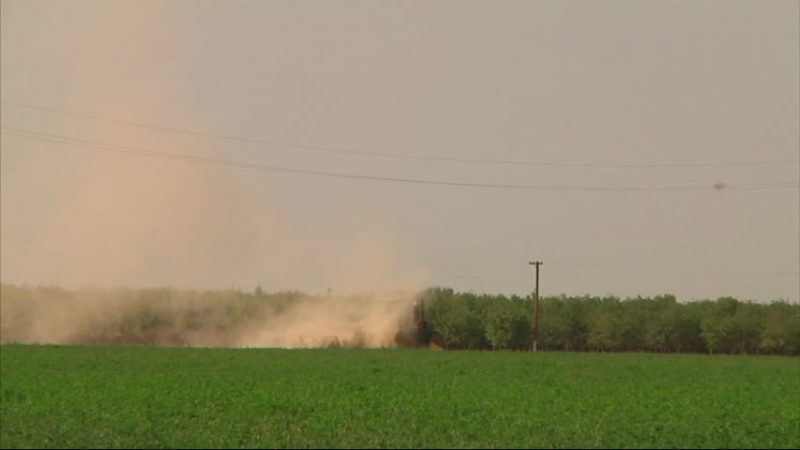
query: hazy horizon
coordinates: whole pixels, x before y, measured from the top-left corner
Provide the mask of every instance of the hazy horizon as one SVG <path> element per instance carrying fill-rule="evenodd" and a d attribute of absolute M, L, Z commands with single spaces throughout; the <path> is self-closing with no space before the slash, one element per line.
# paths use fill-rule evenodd
<path fill-rule="evenodd" d="M 725 296 L 757 300 L 800 300 L 800 116 L 800 3 L 791 1 L 614 2 L 343 2 L 273 1 L 179 2 L 2 0 L 0 9 L 0 109 L 3 131 L 0 146 L 0 281 L 11 283 L 102 286 L 298 290 L 313 294 L 379 293 L 442 286 L 462 291 L 528 295 L 533 288 L 532 260 L 542 260 L 541 295 L 676 295 L 680 301 Z M 170 161 L 164 153 L 187 155 Z"/>

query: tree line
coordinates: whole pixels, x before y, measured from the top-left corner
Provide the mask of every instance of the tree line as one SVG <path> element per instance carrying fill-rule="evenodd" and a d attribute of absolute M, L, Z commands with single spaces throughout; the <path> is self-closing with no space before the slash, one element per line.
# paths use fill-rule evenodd
<path fill-rule="evenodd" d="M 800 304 L 783 301 L 760 303 L 727 297 L 710 300 L 679 302 L 671 295 L 622 299 L 617 297 L 561 296 L 540 298 L 541 315 L 538 346 L 544 351 L 657 352 L 680 352 L 726 354 L 763 354 L 800 355 Z M 465 293 L 446 288 L 432 288 L 423 293 L 420 298 L 425 320 L 423 340 L 439 334 L 447 347 L 453 349 L 498 349 L 525 350 L 531 348 L 534 330 L 532 298 L 526 297 Z"/>
<path fill-rule="evenodd" d="M 2 283 L 0 287 L 0 342 L 22 342 L 55 341 L 65 343 L 187 345 L 198 342 L 207 345 L 233 345 L 239 332 L 262 324 L 266 318 L 295 313 L 301 302 L 344 302 L 358 310 L 366 310 L 375 299 L 314 297 L 295 291 L 269 293 L 259 288 L 249 292 L 234 289 L 213 291 L 178 290 L 166 288 L 152 289 L 71 290 L 54 287 L 13 285 Z M 760 303 L 727 297 L 681 303 L 672 295 L 629 298 L 562 295 L 542 298 L 538 348 L 545 351 L 657 352 L 800 355 L 800 304 L 783 301 Z M 396 344 L 400 346 L 426 346 L 432 343 L 448 349 L 501 350 L 529 350 L 534 338 L 532 297 L 477 294 L 445 288 L 430 288 L 417 295 L 416 306 L 408 305 L 407 312 L 397 317 Z M 364 320 L 376 320 L 374 315 L 364 314 Z"/>

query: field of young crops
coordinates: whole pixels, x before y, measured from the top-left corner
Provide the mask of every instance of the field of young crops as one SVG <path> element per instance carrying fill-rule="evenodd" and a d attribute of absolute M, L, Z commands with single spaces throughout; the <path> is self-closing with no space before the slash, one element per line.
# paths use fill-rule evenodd
<path fill-rule="evenodd" d="M 800 359 L 784 357 L 571 353 L 451 352 L 420 350 L 355 350 L 339 349 L 293 350 L 125 347 L 68 347 L 5 345 L 0 347 L 0 447 L 553 447 L 800 447 Z"/>

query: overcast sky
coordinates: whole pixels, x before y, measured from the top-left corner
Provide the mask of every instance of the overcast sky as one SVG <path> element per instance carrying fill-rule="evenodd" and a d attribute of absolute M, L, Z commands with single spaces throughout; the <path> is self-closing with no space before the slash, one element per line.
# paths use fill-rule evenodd
<path fill-rule="evenodd" d="M 2 148 L 0 277 L 4 282 L 55 283 L 63 285 L 225 287 L 372 292 L 437 285 L 478 292 L 528 294 L 533 286 L 532 260 L 543 260 L 541 294 L 651 295 L 671 292 L 683 300 L 729 295 L 759 300 L 800 298 L 800 3 L 796 1 L 403 1 L 1 1 Z M 109 151 L 126 147 L 275 167 L 381 178 L 548 187 L 541 190 L 420 184 L 247 169 Z M 236 140 L 132 125 L 139 124 L 250 139 Z M 737 185 L 795 182 L 770 189 L 742 190 Z M 436 158 L 440 160 L 389 157 L 385 154 Z M 651 189 L 701 186 L 693 191 Z M 55 111 L 84 114 L 105 120 L 61 114 Z M 65 136 L 85 142 L 64 145 Z M 86 143 L 112 144 L 103 150 Z M 537 164 L 496 164 L 486 160 Z"/>

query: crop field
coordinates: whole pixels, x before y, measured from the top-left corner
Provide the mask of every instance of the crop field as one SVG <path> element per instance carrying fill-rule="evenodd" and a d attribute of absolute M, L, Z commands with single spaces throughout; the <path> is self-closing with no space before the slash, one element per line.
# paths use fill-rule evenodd
<path fill-rule="evenodd" d="M 724 356 L 645 354 L 482 352 L 457 352 L 422 350 L 312 349 L 299 350 L 198 348 L 3 345 L 0 349 L 0 447 L 29 447 L 597 447 L 800 447 L 800 359 L 792 357 Z"/>

